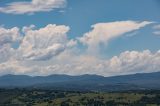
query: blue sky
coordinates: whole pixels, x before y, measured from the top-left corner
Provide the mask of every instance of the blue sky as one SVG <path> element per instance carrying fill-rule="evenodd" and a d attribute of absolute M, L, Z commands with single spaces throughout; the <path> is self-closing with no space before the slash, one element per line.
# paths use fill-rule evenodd
<path fill-rule="evenodd" d="M 54 7 L 48 8 L 52 10 L 43 11 L 45 7 L 41 4 L 37 4 L 43 7 L 39 10 L 32 10 L 32 12 L 25 12 L 21 13 L 15 12 L 6 12 L 13 8 L 6 8 L 14 2 L 15 3 L 20 2 L 20 5 L 26 5 L 28 6 L 32 4 L 24 4 L 23 2 L 31 3 L 37 0 L 23 0 L 25 1 L 19 0 L 8 0 L 6 1 L 2 0 L 0 3 L 0 24 L 3 28 L 8 29 L 12 29 L 10 28 L 16 27 L 20 30 L 25 26 L 35 25 L 37 30 L 45 27 L 49 24 L 52 24 L 68 26 L 70 30 L 67 33 L 67 40 L 73 40 L 77 42 L 77 46 L 72 48 L 74 52 L 76 51 L 80 51 L 79 55 L 93 55 L 93 58 L 99 58 L 96 61 L 108 59 L 112 59 L 114 55 L 115 56 L 120 56 L 121 53 L 125 53 L 125 51 L 130 51 L 131 53 L 134 51 L 141 53 L 146 50 L 150 51 L 152 55 L 156 55 L 160 48 L 160 34 L 154 34 L 155 31 L 159 31 L 160 28 L 153 28 L 160 24 L 160 1 L 158 0 L 100 0 L 55 0 L 56 3 L 62 1 L 64 4 L 64 6 L 54 4 L 53 0 L 48 0 L 49 4 L 58 6 L 55 9 Z M 152 23 L 144 25 L 143 28 L 138 28 L 138 30 L 133 30 L 123 33 L 123 35 L 109 40 L 109 42 L 107 38 L 107 44 L 102 44 L 105 42 L 101 42 L 99 49 L 98 54 L 88 52 L 87 49 L 88 45 L 82 44 L 84 43 L 76 39 L 83 37 L 87 33 L 91 32 L 95 28 L 91 28 L 91 26 L 99 23 L 120 22 L 124 21 L 133 21 L 138 23 L 142 22 L 147 21 Z M 116 72 L 106 72 L 105 74 L 101 72 L 92 72 L 88 71 L 88 73 L 95 74 L 106 75 L 117 75 L 120 73 L 113 74 Z M 16 49 L 19 48 L 21 40 L 10 44 L 13 48 L 16 44 Z M 26 66 L 27 63 L 26 60 L 20 60 L 24 62 L 24 64 L 19 66 Z M 6 61 L 0 62 L 3 64 L 11 59 L 1 59 Z M 11 56 L 14 61 L 20 61 L 17 59 L 15 59 L 15 56 Z M 77 74 L 73 72 L 66 72 L 66 74 Z M 39 66 L 39 61 L 37 62 L 30 60 Z M 48 72 L 48 74 L 54 74 L 54 72 L 59 73 L 55 71 L 53 72 Z M 132 73 L 137 73 L 139 69 L 135 69 L 136 71 Z M 28 74 L 28 72 L 20 73 L 21 74 Z M 23 34 L 20 36 L 27 36 L 27 34 Z M 154 69 L 149 71 L 159 71 Z M 128 71 L 123 73 L 128 75 Z M 14 71 L 10 73 L 19 73 Z M 47 8 L 51 5 L 47 5 L 46 4 Z M 83 74 L 83 73 L 78 72 L 78 74 Z M 21 30 L 20 33 L 24 33 Z M 49 60 L 55 61 L 53 59 Z M 53 65 L 48 63 L 46 64 Z M 87 70 L 90 67 L 88 66 Z M 81 59 L 76 59 L 79 60 Z M 95 63 L 98 64 L 100 63 Z"/>
<path fill-rule="evenodd" d="M 151 21 L 160 22 L 160 13 L 159 15 L 160 7 L 160 1 L 156 0 L 140 0 L 142 1 L 136 0 L 125 0 L 121 1 L 113 0 L 83 0 L 79 1 L 75 0 L 68 0 L 66 8 L 60 9 L 54 11 L 46 12 L 41 12 L 31 15 L 25 14 L 21 15 L 17 15 L 0 13 L 1 21 L 0 19 L 0 24 L 6 26 L 4 27 L 10 28 L 15 26 L 19 27 L 28 26 L 32 24 L 36 25 L 37 28 L 43 27 L 47 25 L 48 24 L 61 24 L 65 25 L 70 26 L 71 30 L 70 29 L 68 38 L 76 38 L 77 36 L 81 36 L 86 32 L 88 32 L 91 28 L 90 26 L 97 23 L 102 22 L 122 21 L 127 20 L 143 21 L 144 20 Z M 132 39 L 122 38 L 111 42 L 110 46 L 107 48 L 105 48 L 105 51 L 110 52 L 109 55 L 115 55 L 126 50 L 137 50 L 150 49 L 153 51 L 155 51 L 159 49 L 160 42 L 158 38 L 156 36 L 152 36 L 152 32 L 153 30 L 148 28 L 144 28 L 144 29 L 135 35 L 140 37 L 133 37 Z M 7 4 L 7 2 L 1 1 L 2 6 Z M 60 11 L 65 11 L 62 13 L 58 11 Z M 126 45 L 123 43 L 126 43 L 130 45 Z M 115 48 L 119 48 L 120 50 L 115 49 Z M 129 43 L 129 42 L 134 42 L 130 44 Z"/>

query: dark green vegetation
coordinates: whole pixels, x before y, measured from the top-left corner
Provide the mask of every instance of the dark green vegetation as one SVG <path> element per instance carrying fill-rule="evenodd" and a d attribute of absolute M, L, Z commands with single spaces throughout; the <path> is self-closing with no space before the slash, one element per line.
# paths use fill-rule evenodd
<path fill-rule="evenodd" d="M 155 91 L 151 90 L 147 91 L 133 91 L 115 92 L 89 92 L 85 91 L 81 92 L 77 91 L 61 91 L 49 90 L 23 89 L 0 89 L 0 106 L 160 106 L 160 91 Z"/>

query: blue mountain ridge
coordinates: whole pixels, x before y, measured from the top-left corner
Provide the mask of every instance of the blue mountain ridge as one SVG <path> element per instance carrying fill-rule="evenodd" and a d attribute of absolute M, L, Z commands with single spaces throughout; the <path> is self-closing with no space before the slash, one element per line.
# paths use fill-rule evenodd
<path fill-rule="evenodd" d="M 152 89 L 156 89 L 156 90 L 160 89 L 160 72 L 155 72 L 151 73 L 142 73 L 138 74 L 126 75 L 117 76 L 107 77 L 96 75 L 87 75 L 89 74 L 76 76 L 65 75 L 61 75 L 55 74 L 57 75 L 41 76 L 33 76 L 35 77 L 24 75 L 10 75 L 12 74 L 5 75 L 0 77 L 0 87 L 3 88 L 33 88 L 48 89 L 67 90 L 83 90 L 102 91 L 112 91 L 131 90 L 135 90 Z"/>

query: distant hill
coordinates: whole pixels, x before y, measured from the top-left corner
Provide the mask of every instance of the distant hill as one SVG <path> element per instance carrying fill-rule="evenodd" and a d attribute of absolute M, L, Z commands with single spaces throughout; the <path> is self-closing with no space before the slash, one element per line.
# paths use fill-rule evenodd
<path fill-rule="evenodd" d="M 25 88 L 23 87 L 32 88 L 50 89 L 65 90 L 83 90 L 102 91 L 114 91 L 129 90 L 133 90 L 152 89 L 160 89 L 160 72 L 156 72 L 152 73 L 144 73 L 140 74 L 126 75 L 109 77 L 105 77 L 97 75 L 83 75 L 77 76 L 61 75 L 57 75 L 41 76 L 37 76 L 33 77 L 24 75 L 5 75 L 0 77 L 0 87 L 3 88 L 13 88 L 18 87 Z"/>

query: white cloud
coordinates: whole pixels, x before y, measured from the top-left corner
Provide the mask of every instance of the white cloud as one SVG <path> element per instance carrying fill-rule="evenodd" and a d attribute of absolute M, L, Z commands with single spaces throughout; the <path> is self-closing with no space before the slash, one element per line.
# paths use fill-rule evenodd
<path fill-rule="evenodd" d="M 156 34 L 154 35 L 160 35 L 160 31 L 156 31 L 152 33 Z"/>
<path fill-rule="evenodd" d="M 3 27 L 0 27 L 0 63 L 6 61 L 11 57 L 13 56 L 14 52 L 14 48 L 12 46 L 13 43 L 19 42 L 22 38 L 19 31 L 19 28 L 15 27 L 10 29 L 7 29 Z"/>
<path fill-rule="evenodd" d="M 30 75 L 28 74 L 29 72 L 31 76 L 34 72 L 34 68 L 35 69 L 37 68 L 33 65 L 30 67 L 27 66 L 25 61 L 19 61 L 15 59 L 11 58 L 13 59 L 10 59 L 7 61 L 0 64 L 0 75 L 11 74 L 19 74 L 23 75 L 27 74 Z"/>
<path fill-rule="evenodd" d="M 63 8 L 66 4 L 66 0 L 33 0 L 30 2 L 13 2 L 9 4 L 8 3 L 6 7 L 0 7 L 0 12 L 6 13 L 17 14 L 26 14 L 24 13 L 31 14 L 37 12 L 43 11 L 41 12 L 50 11 L 51 11 L 58 8 Z"/>
<path fill-rule="evenodd" d="M 118 56 L 115 56 L 108 61 L 106 65 L 107 65 L 110 71 L 115 70 L 115 74 L 118 75 L 118 73 L 125 74 L 130 74 L 146 72 L 159 71 L 160 67 L 160 60 L 159 62 L 160 57 L 160 53 L 158 50 L 156 53 L 152 53 L 148 50 L 145 50 L 141 52 L 135 51 L 127 51 L 122 53 Z"/>
<path fill-rule="evenodd" d="M 20 40 L 21 38 L 19 31 L 19 28 L 15 27 L 10 29 L 5 29 L 7 28 L 0 27 L 0 46 L 4 45 L 5 44 L 12 43 Z"/>
<path fill-rule="evenodd" d="M 134 32 L 127 34 L 126 33 L 126 37 L 132 37 L 138 34 L 138 31 L 134 31 Z"/>
<path fill-rule="evenodd" d="M 84 34 L 83 37 L 79 38 L 80 42 L 81 42 L 85 45 L 87 45 L 89 50 L 91 50 L 91 52 L 95 51 L 96 47 L 97 49 L 101 43 L 106 44 L 112 39 L 117 37 L 121 36 L 126 33 L 137 30 L 147 25 L 153 23 L 151 22 L 146 21 L 142 22 L 128 21 L 117 21 L 117 22 L 101 23 L 96 24 L 92 26 L 93 29 L 89 32 Z"/>
<path fill-rule="evenodd" d="M 156 25 L 152 28 L 155 29 L 160 29 L 160 25 Z"/>
<path fill-rule="evenodd" d="M 15 51 L 11 46 L 10 44 L 4 44 L 4 45 L 0 47 L 0 63 L 7 61 L 11 58 L 9 57 L 12 57 Z"/>
<path fill-rule="evenodd" d="M 77 45 L 77 40 L 75 40 L 71 39 L 67 44 L 67 47 L 73 47 Z"/>
<path fill-rule="evenodd" d="M 0 74 L 7 73 L 21 74 L 34 75 L 41 75 L 60 74 L 78 75 L 85 74 L 96 74 L 106 76 L 123 75 L 128 74 L 153 72 L 156 71 L 160 71 L 160 51 L 153 53 L 148 50 L 145 50 L 140 52 L 136 51 L 126 51 L 122 53 L 118 56 L 113 56 L 112 58 L 108 59 L 100 59 L 92 56 L 86 55 L 80 55 L 78 56 L 75 54 L 68 53 L 68 54 L 64 52 L 56 57 L 57 58 L 47 63 L 43 61 L 44 62 L 39 63 L 39 61 L 34 62 L 32 61 L 18 61 L 12 60 L 5 63 L 0 64 L 0 70 L 1 68 Z"/>
<path fill-rule="evenodd" d="M 67 37 L 67 32 L 69 31 L 69 27 L 64 25 L 60 25 L 50 24 L 45 27 L 41 28 L 37 30 L 36 29 L 34 25 L 32 25 L 28 27 L 23 27 L 22 30 L 16 27 L 9 29 L 5 29 L 7 28 L 0 27 L 0 53 L 1 53 L 0 57 L 1 61 L 0 62 L 3 62 L 10 58 L 10 55 L 19 59 L 34 60 L 42 60 L 40 61 L 48 60 L 64 51 L 66 48 L 70 48 L 74 47 L 77 43 L 76 40 L 71 39 L 70 41 Z M 13 46 L 16 42 L 17 46 L 15 49 L 13 47 Z"/>
<path fill-rule="evenodd" d="M 23 29 L 24 33 L 25 31 L 25 36 L 22 41 L 19 48 L 19 51 L 23 53 L 21 54 L 23 58 L 31 60 L 47 60 L 57 55 L 63 51 L 66 47 L 68 40 L 66 35 L 69 30 L 69 28 L 68 26 L 60 25 L 59 26 L 50 24 L 45 27 L 38 30 L 33 30 L 29 28 L 25 27 Z"/>
<path fill-rule="evenodd" d="M 152 28 L 154 29 L 157 30 L 153 32 L 153 34 L 158 35 L 160 35 L 160 25 L 156 25 Z"/>
<path fill-rule="evenodd" d="M 42 28 L 38 29 L 33 25 L 27 27 L 23 27 L 21 31 L 19 28 L 13 28 L 9 29 L 1 28 L 0 33 L 0 44 L 2 45 L 0 49 L 0 74 L 9 74 L 7 73 L 16 74 L 39 75 L 62 74 L 76 75 L 85 74 L 95 74 L 107 76 L 117 75 L 124 74 L 132 74 L 136 73 L 147 72 L 160 71 L 160 50 L 154 53 L 149 50 L 139 51 L 126 51 L 116 56 L 111 57 L 110 59 L 100 58 L 93 55 L 88 54 L 80 49 L 75 39 L 68 39 L 67 34 L 70 28 L 68 26 L 62 25 L 50 24 Z M 92 48 L 92 44 L 99 45 L 99 43 L 107 43 L 111 39 L 119 36 L 127 32 L 133 31 L 137 29 L 151 23 L 149 22 L 141 22 L 125 21 L 120 22 L 116 22 L 103 24 L 96 24 L 91 32 L 87 33 L 82 37 L 85 42 L 82 43 Z M 16 42 L 20 40 L 22 41 L 17 49 L 12 48 L 12 42 Z M 23 33 L 23 38 L 21 38 L 21 33 Z M 86 38 L 89 37 L 89 39 Z"/>
<path fill-rule="evenodd" d="M 31 26 L 25 26 L 22 28 L 22 32 L 25 33 L 26 33 L 31 30 L 35 28 L 37 26 L 33 25 L 29 25 Z"/>
<path fill-rule="evenodd" d="M 149 72 L 160 71 L 160 52 L 158 51 L 155 53 L 153 53 L 148 50 L 145 50 L 141 52 L 135 51 L 126 51 L 122 53 L 118 56 L 113 56 L 112 58 L 108 59 L 103 59 L 97 58 L 93 56 L 87 55 L 80 55 L 78 56 L 70 53 L 66 54 L 62 53 L 60 58 L 57 60 L 55 60 L 59 63 L 57 64 L 47 66 L 50 68 L 45 69 L 46 71 L 50 73 L 65 74 L 75 75 L 86 74 L 96 74 L 105 76 L 122 75 L 129 74 Z M 67 60 L 65 63 L 64 60 Z"/>

